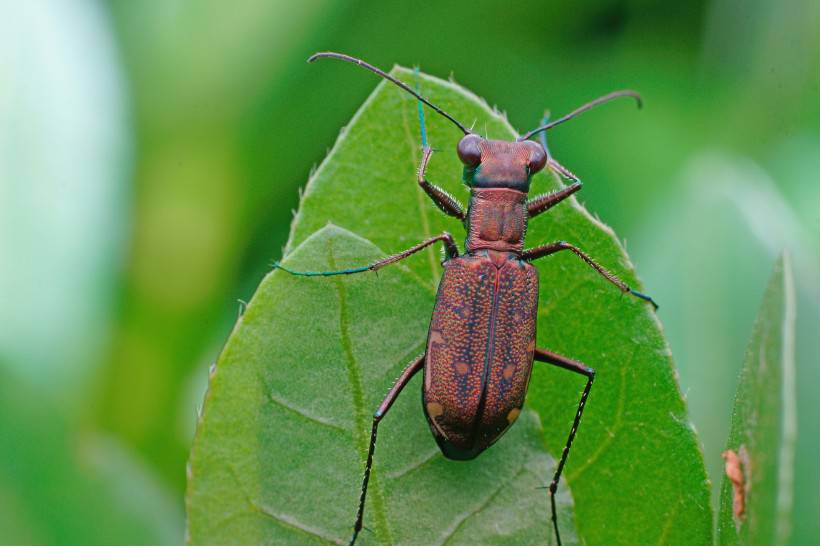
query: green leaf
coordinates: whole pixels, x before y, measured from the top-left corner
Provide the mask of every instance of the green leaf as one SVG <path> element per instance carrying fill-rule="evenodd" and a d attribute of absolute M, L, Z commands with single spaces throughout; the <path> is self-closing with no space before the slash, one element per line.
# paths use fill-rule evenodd
<path fill-rule="evenodd" d="M 126 451 L 111 440 L 100 437 L 87 430 L 80 431 L 66 419 L 62 409 L 43 397 L 41 390 L 31 389 L 8 373 L 0 373 L 0 505 L 1 543 L 18 546 L 69 545 L 105 546 L 109 545 L 138 546 L 148 544 L 162 546 L 178 544 L 182 534 L 182 515 L 170 494 Z"/>
<path fill-rule="evenodd" d="M 264 280 L 217 363 L 193 447 L 188 496 L 189 530 L 192 544 L 265 543 L 311 539 L 345 541 L 355 513 L 371 415 L 401 369 L 423 349 L 440 270 L 440 251 L 432 249 L 378 273 L 338 278 L 294 278 L 276 270 Z M 696 438 L 690 426 L 660 325 L 647 304 L 619 293 L 570 254 L 536 262 L 542 277 L 538 344 L 583 361 L 599 372 L 565 472 L 573 492 L 578 533 L 586 544 L 708 544 L 712 536 L 708 484 Z M 537 364 L 527 401 L 531 410 L 500 442 L 470 463 L 444 461 L 430 435 L 418 402 L 419 380 L 415 379 L 382 423 L 375 462 L 374 483 L 364 521 L 374 532 L 364 534 L 362 543 L 488 543 L 546 543 L 549 538 L 547 492 L 534 488 L 547 484 L 554 466 L 546 453 L 559 454 L 566 440 L 584 383 L 581 377 Z M 297 270 L 324 270 L 363 265 L 387 253 L 397 252 L 444 230 L 463 235 L 463 226 L 439 213 L 414 182 L 420 153 L 416 102 L 383 83 L 361 108 L 308 185 L 286 249 L 286 265 Z M 633 267 L 611 230 L 593 218 L 573 199 L 545 217 L 532 220 L 528 234 L 530 246 L 561 239 L 576 243 L 637 288 Z M 496 139 L 515 135 L 507 123 L 472 94 L 451 83 L 421 75 L 422 92 L 459 119 Z M 460 185 L 461 166 L 452 150 L 460 133 L 440 116 L 427 116 L 430 144 L 443 150 L 433 157 L 428 177 L 464 200 L 467 194 Z M 568 487 L 561 484 L 563 513 L 560 521 L 567 543 L 572 543 Z M 557 188 L 557 180 L 541 174 L 533 182 L 535 192 Z M 398 68 L 393 73 L 412 82 L 412 73 Z"/>
<path fill-rule="evenodd" d="M 427 287 L 399 265 L 372 276 L 326 279 L 295 278 L 279 271 L 266 277 L 221 356 L 210 384 L 204 417 L 199 427 L 193 456 L 189 506 L 189 526 L 193 544 L 267 544 L 293 541 L 342 543 L 349 538 L 358 500 L 363 458 L 366 454 L 372 412 L 408 361 L 420 351 L 419 341 L 424 335 L 427 320 L 420 313 L 406 315 L 401 311 L 423 305 L 431 298 Z M 554 465 L 541 448 L 539 418 L 531 411 L 505 442 L 480 460 L 458 465 L 443 460 L 419 411 L 420 377 L 407 386 L 411 393 L 400 398 L 382 424 L 366 520 L 378 542 L 443 543 L 448 536 L 454 544 L 469 544 L 487 535 L 527 544 L 544 535 L 548 525 L 544 491 L 535 488 L 548 482 L 547 471 Z M 288 256 L 287 267 L 333 269 L 384 256 L 373 244 L 331 225 L 314 234 Z M 501 516 L 490 521 L 474 516 L 480 511 L 482 516 L 497 513 Z M 374 543 L 366 534 L 361 543 Z"/>
<path fill-rule="evenodd" d="M 735 399 L 731 430 L 725 455 L 727 462 L 727 474 L 723 478 L 721 489 L 718 535 L 721 545 L 748 544 L 769 544 L 775 546 L 788 544 L 791 524 L 794 451 L 796 432 L 795 365 L 795 295 L 789 255 L 785 253 L 777 264 L 767 289 L 753 332 L 741 374 Z M 727 475 L 733 466 L 734 470 L 731 481 Z"/>

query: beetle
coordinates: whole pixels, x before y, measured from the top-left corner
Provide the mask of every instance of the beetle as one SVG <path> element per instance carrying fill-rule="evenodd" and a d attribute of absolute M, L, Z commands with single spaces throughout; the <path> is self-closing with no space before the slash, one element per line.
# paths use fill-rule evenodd
<path fill-rule="evenodd" d="M 581 180 L 552 157 L 546 142 L 546 131 L 598 105 L 622 97 L 632 97 L 641 107 L 641 97 L 632 90 L 615 91 L 596 99 L 551 122 L 546 117 L 541 125 L 512 141 L 490 140 L 475 133 L 403 82 L 361 59 L 334 52 L 319 52 L 310 57 L 308 62 L 327 57 L 357 64 L 413 95 L 418 100 L 423 150 L 416 181 L 442 212 L 463 222 L 467 233 L 462 254 L 451 234 L 444 232 L 404 251 L 363 267 L 332 271 L 293 271 L 274 261 L 274 267 L 297 276 L 333 276 L 375 271 L 404 259 L 440 241 L 444 246 L 443 274 L 439 284 L 424 353 L 406 366 L 375 412 L 355 523 L 350 544 L 354 544 L 363 526 L 365 503 L 379 425 L 405 386 L 419 372 L 423 371 L 422 405 L 429 427 L 444 457 L 455 460 L 472 460 L 498 440 L 516 420 L 523 406 L 534 361 L 546 363 L 584 376 L 587 380 L 568 436 L 549 486 L 551 519 L 557 543 L 561 544 L 555 497 L 559 480 L 582 417 L 596 371 L 585 364 L 536 346 L 536 330 L 539 280 L 537 270 L 530 262 L 563 251 L 570 251 L 615 287 L 657 307 L 652 298 L 636 291 L 575 246 L 564 241 L 525 249 L 524 240 L 529 219 L 541 215 L 582 188 Z M 422 103 L 450 121 L 464 133 L 457 146 L 457 154 L 463 165 L 463 181 L 471 192 L 466 212 L 454 197 L 426 179 L 426 168 L 433 152 L 427 144 Z M 572 182 L 568 187 L 528 199 L 532 176 L 547 167 Z M 540 134 L 540 143 L 529 139 Z"/>

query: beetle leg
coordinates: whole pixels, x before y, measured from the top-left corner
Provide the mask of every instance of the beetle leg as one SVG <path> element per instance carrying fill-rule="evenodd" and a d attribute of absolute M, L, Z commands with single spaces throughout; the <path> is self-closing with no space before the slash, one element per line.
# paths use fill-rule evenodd
<path fill-rule="evenodd" d="M 459 255 L 457 246 L 451 234 L 444 232 L 443 233 L 422 242 L 404 251 L 378 261 L 366 266 L 355 268 L 332 271 L 294 271 L 284 267 L 277 261 L 273 262 L 272 266 L 295 276 L 327 276 L 344 275 L 364 272 L 369 271 L 376 271 L 386 266 L 397 262 L 441 240 L 444 245 L 447 259 L 454 258 Z"/>
<path fill-rule="evenodd" d="M 463 222 L 466 217 L 463 207 L 454 197 L 444 190 L 437 186 L 428 182 L 425 178 L 425 174 L 428 163 L 433 150 L 428 146 L 426 126 L 423 105 L 420 99 L 417 103 L 421 138 L 422 156 L 418 171 L 418 176 L 417 180 L 419 185 L 433 201 L 440 210 L 446 214 L 457 218 Z M 416 92 L 420 91 L 419 86 L 419 71 L 417 66 L 415 70 L 416 82 Z"/>
<path fill-rule="evenodd" d="M 549 487 L 552 519 L 558 546 L 562 545 L 558 528 L 555 496 L 559 480 L 579 425 L 583 412 L 595 375 L 595 371 L 581 363 L 543 349 L 535 348 L 534 359 L 538 361 L 543 362 L 583 375 L 587 377 L 587 383 L 581 396 L 577 411 L 568 437 Z"/>
<path fill-rule="evenodd" d="M 425 176 L 426 168 L 433 151 L 430 147 L 424 146 L 422 158 L 418 171 L 418 184 L 427 194 L 441 211 L 462 221 L 465 221 L 466 216 L 462 205 L 450 194 L 441 188 L 428 182 Z"/>
<path fill-rule="evenodd" d="M 527 202 L 528 217 L 532 218 L 548 210 L 562 201 L 582 188 L 582 182 L 578 181 L 573 184 L 557 191 L 541 195 L 532 199 Z"/>
<path fill-rule="evenodd" d="M 578 248 L 564 241 L 559 241 L 551 244 L 541 246 L 526 250 L 521 255 L 521 260 L 530 261 L 544 257 L 565 250 L 570 250 L 609 282 L 625 293 L 629 293 L 652 304 L 656 311 L 658 306 L 651 297 L 632 289 L 624 282 L 615 275 L 597 263 L 589 256 Z"/>
<path fill-rule="evenodd" d="M 539 140 L 547 156 L 547 166 L 552 170 L 565 178 L 574 182 L 580 184 L 580 179 L 568 169 L 562 165 L 552 156 L 547 143 L 547 131 L 542 131 L 539 135 Z M 550 116 L 548 110 L 542 119 L 541 124 L 542 126 L 547 124 Z"/>
<path fill-rule="evenodd" d="M 357 537 L 362 528 L 363 518 L 367 489 L 371 471 L 376 443 L 378 425 L 380 420 L 384 417 L 403 389 L 417 372 L 423 369 L 426 354 L 422 354 L 411 362 L 404 370 L 389 391 L 377 410 L 374 414 L 370 441 L 366 464 L 364 472 L 359 504 L 353 535 L 350 541 L 351 546 L 355 543 Z"/>

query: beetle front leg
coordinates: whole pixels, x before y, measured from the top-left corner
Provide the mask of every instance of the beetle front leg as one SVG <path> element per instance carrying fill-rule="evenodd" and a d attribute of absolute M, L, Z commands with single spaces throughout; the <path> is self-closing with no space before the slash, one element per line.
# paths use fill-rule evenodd
<path fill-rule="evenodd" d="M 450 216 L 457 218 L 463 222 L 466 217 L 463 207 L 454 197 L 440 187 L 430 183 L 426 179 L 425 174 L 428 162 L 433 152 L 431 148 L 424 146 L 423 153 L 420 165 L 418 171 L 418 184 L 427 194 L 441 211 Z"/>
<path fill-rule="evenodd" d="M 403 389 L 417 372 L 423 369 L 426 354 L 422 354 L 408 365 L 396 381 L 374 414 L 369 447 L 362 485 L 358 510 L 353 535 L 350 541 L 351 546 L 355 543 L 363 524 L 363 516 L 368 484 L 371 472 L 379 422 L 384 417 Z"/>
<path fill-rule="evenodd" d="M 547 141 L 547 134 L 545 130 L 539 134 L 539 140 L 547 156 L 547 165 L 550 169 L 569 180 L 570 180 L 577 184 L 581 183 L 580 179 L 568 169 L 559 163 L 551 154 Z M 549 112 L 545 112 L 545 114 L 541 121 L 541 125 L 546 125 L 549 120 Z"/>
<path fill-rule="evenodd" d="M 526 250 L 521 254 L 521 260 L 530 261 L 544 257 L 565 250 L 569 250 L 581 259 L 605 279 L 624 293 L 629 293 L 652 304 L 656 311 L 659 307 L 652 298 L 644 294 L 632 289 L 624 282 L 615 275 L 600 265 L 589 256 L 578 248 L 564 241 L 559 241 L 554 243 Z"/>
<path fill-rule="evenodd" d="M 527 206 L 528 216 L 531 218 L 545 212 L 582 188 L 582 183 L 579 181 L 571 185 L 557 191 L 541 195 L 532 199 L 527 202 Z"/>
<path fill-rule="evenodd" d="M 579 425 L 588 396 L 595 377 L 595 371 L 581 363 L 543 349 L 536 348 L 534 355 L 535 360 L 553 365 L 583 375 L 587 377 L 587 382 L 581 397 L 573 423 L 552 480 L 549 486 L 551 509 L 551 515 L 558 546 L 562 545 L 557 520 L 557 513 L 555 497 L 559 480 Z"/>

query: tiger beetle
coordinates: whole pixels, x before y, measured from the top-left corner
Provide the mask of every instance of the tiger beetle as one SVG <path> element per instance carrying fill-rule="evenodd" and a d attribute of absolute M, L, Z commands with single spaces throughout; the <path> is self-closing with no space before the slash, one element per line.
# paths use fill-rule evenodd
<path fill-rule="evenodd" d="M 557 543 L 561 544 L 556 508 L 556 490 L 595 377 L 593 367 L 536 346 L 536 331 L 539 277 L 532 261 L 563 251 L 570 251 L 623 293 L 629 293 L 657 307 L 651 298 L 634 290 L 578 248 L 564 240 L 525 250 L 524 237 L 529 219 L 542 214 L 581 189 L 581 181 L 551 156 L 546 141 L 545 132 L 596 106 L 620 97 L 632 97 L 641 107 L 640 95 L 630 90 L 615 91 L 583 105 L 564 116 L 549 122 L 546 116 L 541 125 L 511 142 L 481 137 L 401 81 L 362 60 L 339 53 L 321 52 L 309 57 L 309 62 L 322 58 L 332 58 L 356 64 L 393 83 L 417 99 L 422 140 L 422 155 L 416 182 L 443 213 L 462 221 L 466 230 L 465 252 L 461 254 L 452 236 L 445 231 L 406 250 L 363 267 L 333 271 L 297 272 L 275 262 L 273 266 L 293 275 L 308 276 L 344 275 L 377 270 L 406 258 L 439 241 L 444 245 L 443 275 L 439 284 L 424 353 L 408 364 L 375 412 L 356 519 L 350 544 L 354 544 L 363 526 L 363 515 L 379 425 L 405 386 L 420 371 L 424 370 L 422 399 L 425 415 L 433 435 L 444 457 L 455 460 L 472 460 L 499 439 L 521 413 L 534 360 L 586 376 L 586 383 L 567 439 L 549 486 L 551 517 Z M 427 144 L 422 102 L 454 124 L 464 134 L 457 146 L 457 154 L 464 166 L 463 180 L 471 192 L 466 212 L 454 197 L 426 179 L 425 172 L 433 150 Z M 546 167 L 573 183 L 565 188 L 528 199 L 532 176 Z M 540 134 L 540 144 L 529 139 Z"/>

